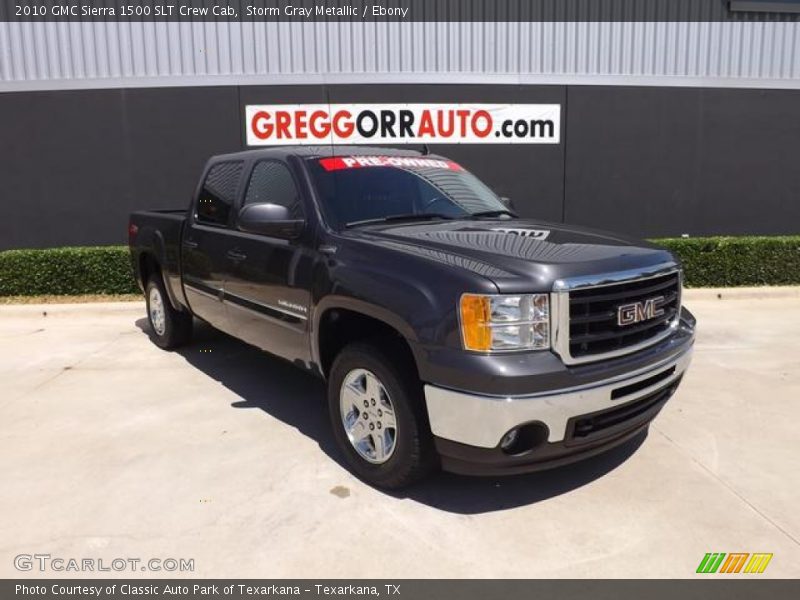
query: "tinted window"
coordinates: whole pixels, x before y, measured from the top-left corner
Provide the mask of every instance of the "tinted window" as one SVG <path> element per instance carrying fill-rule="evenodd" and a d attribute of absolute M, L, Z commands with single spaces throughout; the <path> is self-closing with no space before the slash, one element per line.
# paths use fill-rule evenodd
<path fill-rule="evenodd" d="M 209 171 L 199 197 L 196 212 L 198 222 L 224 225 L 228 223 L 231 210 L 235 200 L 242 169 L 242 162 L 217 163 Z"/>
<path fill-rule="evenodd" d="M 247 190 L 245 198 L 245 204 L 256 203 L 269 203 L 281 205 L 289 209 L 291 217 L 297 219 L 302 218 L 302 211 L 300 198 L 293 177 L 285 164 L 273 161 L 265 161 L 259 163 L 254 167 Z"/>
<path fill-rule="evenodd" d="M 334 227 L 393 216 L 434 214 L 452 218 L 463 218 L 473 214 L 489 211 L 503 211 L 505 208 L 496 195 L 479 180 L 456 163 L 442 158 L 375 156 L 345 156 L 308 160 L 326 216 Z"/>

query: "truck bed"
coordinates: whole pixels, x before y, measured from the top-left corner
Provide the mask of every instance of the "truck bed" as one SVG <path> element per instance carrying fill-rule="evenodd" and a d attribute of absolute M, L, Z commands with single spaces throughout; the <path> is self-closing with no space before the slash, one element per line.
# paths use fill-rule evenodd
<path fill-rule="evenodd" d="M 180 257 L 183 228 L 186 217 L 186 209 L 157 209 L 132 212 L 129 221 L 129 242 L 136 279 L 142 289 L 146 286 L 148 274 L 146 265 L 142 263 L 141 256 L 146 255 L 155 256 L 161 268 L 164 282 L 170 301 L 176 306 L 187 306 L 180 279 Z"/>

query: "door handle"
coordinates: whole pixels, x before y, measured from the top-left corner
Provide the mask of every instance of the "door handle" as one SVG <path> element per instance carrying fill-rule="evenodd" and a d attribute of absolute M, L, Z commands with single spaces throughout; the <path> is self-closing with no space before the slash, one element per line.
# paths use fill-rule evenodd
<path fill-rule="evenodd" d="M 247 255 L 238 250 L 235 249 L 226 251 L 226 255 L 229 259 L 239 261 L 247 259 Z"/>
<path fill-rule="evenodd" d="M 190 240 L 185 240 L 184 239 L 183 244 L 185 247 L 190 249 L 194 249 L 198 247 L 198 243 L 194 241 Z"/>

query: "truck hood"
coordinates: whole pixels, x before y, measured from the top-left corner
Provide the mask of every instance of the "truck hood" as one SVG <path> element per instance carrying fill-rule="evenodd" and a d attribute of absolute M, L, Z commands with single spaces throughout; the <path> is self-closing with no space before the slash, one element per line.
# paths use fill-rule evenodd
<path fill-rule="evenodd" d="M 471 271 L 492 280 L 501 292 L 548 291 L 558 279 L 645 268 L 676 261 L 670 253 L 646 242 L 596 230 L 524 219 L 507 220 L 462 220 L 414 224 L 396 224 L 373 226 L 347 232 L 363 241 Z"/>

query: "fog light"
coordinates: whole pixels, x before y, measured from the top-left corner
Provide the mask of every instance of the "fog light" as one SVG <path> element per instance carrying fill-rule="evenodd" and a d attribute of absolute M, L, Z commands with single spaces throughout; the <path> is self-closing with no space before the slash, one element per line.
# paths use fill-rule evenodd
<path fill-rule="evenodd" d="M 545 424 L 537 421 L 525 424 L 515 428 L 503 436 L 500 445 L 501 449 L 505 454 L 517 456 L 527 453 L 541 446 L 546 443 L 549 435 L 549 429 Z"/>
<path fill-rule="evenodd" d="M 513 429 L 506 434 L 502 439 L 500 445 L 503 450 L 507 450 L 513 446 L 517 440 L 519 436 L 519 429 Z"/>

